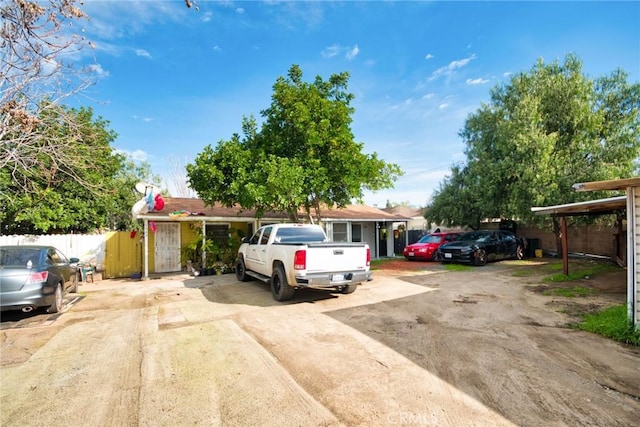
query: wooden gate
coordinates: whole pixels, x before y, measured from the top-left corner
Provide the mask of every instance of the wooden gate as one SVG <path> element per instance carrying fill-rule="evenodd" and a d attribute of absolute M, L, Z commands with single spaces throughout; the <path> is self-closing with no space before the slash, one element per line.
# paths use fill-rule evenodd
<path fill-rule="evenodd" d="M 155 272 L 157 273 L 181 271 L 180 252 L 180 223 L 157 223 L 155 237 Z"/>

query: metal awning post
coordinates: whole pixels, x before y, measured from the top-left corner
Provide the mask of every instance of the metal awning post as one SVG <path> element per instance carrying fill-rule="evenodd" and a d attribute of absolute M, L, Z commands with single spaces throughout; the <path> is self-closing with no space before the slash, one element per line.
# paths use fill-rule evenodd
<path fill-rule="evenodd" d="M 144 270 L 143 279 L 146 280 L 149 278 L 149 250 L 148 227 L 148 221 L 149 220 L 145 219 L 143 220 L 144 226 Z"/>
<path fill-rule="evenodd" d="M 567 276 L 569 275 L 568 249 L 567 225 L 566 217 L 562 215 L 561 220 L 561 240 L 562 250 L 563 270 L 563 274 Z"/>

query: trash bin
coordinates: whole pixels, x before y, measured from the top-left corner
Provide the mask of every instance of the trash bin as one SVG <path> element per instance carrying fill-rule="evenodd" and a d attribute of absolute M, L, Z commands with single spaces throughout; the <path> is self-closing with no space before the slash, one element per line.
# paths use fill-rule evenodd
<path fill-rule="evenodd" d="M 531 258 L 537 256 L 537 252 L 541 249 L 539 249 L 540 245 L 540 240 L 537 238 L 526 238 L 527 241 L 526 256 Z"/>

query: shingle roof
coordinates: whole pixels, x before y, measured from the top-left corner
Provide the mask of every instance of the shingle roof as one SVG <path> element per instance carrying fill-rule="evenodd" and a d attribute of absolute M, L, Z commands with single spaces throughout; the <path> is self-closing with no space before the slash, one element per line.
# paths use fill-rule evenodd
<path fill-rule="evenodd" d="M 383 211 L 397 215 L 412 218 L 423 217 L 426 212 L 427 208 L 418 208 L 403 206 L 396 206 L 382 209 Z"/>
<path fill-rule="evenodd" d="M 238 206 L 230 208 L 217 203 L 211 206 L 207 206 L 202 199 L 190 198 L 164 198 L 164 208 L 160 211 L 136 215 L 138 219 L 146 219 L 158 221 L 165 220 L 180 220 L 184 221 L 205 219 L 247 221 L 254 220 L 256 216 L 254 210 L 244 210 Z M 403 221 L 409 220 L 411 218 L 383 211 L 377 208 L 365 205 L 350 205 L 344 208 L 322 209 L 321 214 L 323 219 L 332 220 L 342 219 L 349 220 Z M 262 218 L 271 219 L 288 219 L 288 215 L 283 212 L 265 212 Z M 304 213 L 300 212 L 299 216 L 304 218 Z"/>

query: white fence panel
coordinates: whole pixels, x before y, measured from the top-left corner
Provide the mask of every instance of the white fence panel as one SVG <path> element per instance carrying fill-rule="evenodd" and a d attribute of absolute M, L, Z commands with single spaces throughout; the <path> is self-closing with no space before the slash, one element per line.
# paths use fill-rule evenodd
<path fill-rule="evenodd" d="M 106 250 L 106 235 L 102 234 L 93 235 L 71 234 L 66 235 L 0 235 L 0 245 L 44 245 L 53 246 L 60 250 L 68 257 L 77 257 L 84 262 L 89 262 L 94 265 L 100 272 L 103 268 Z"/>

